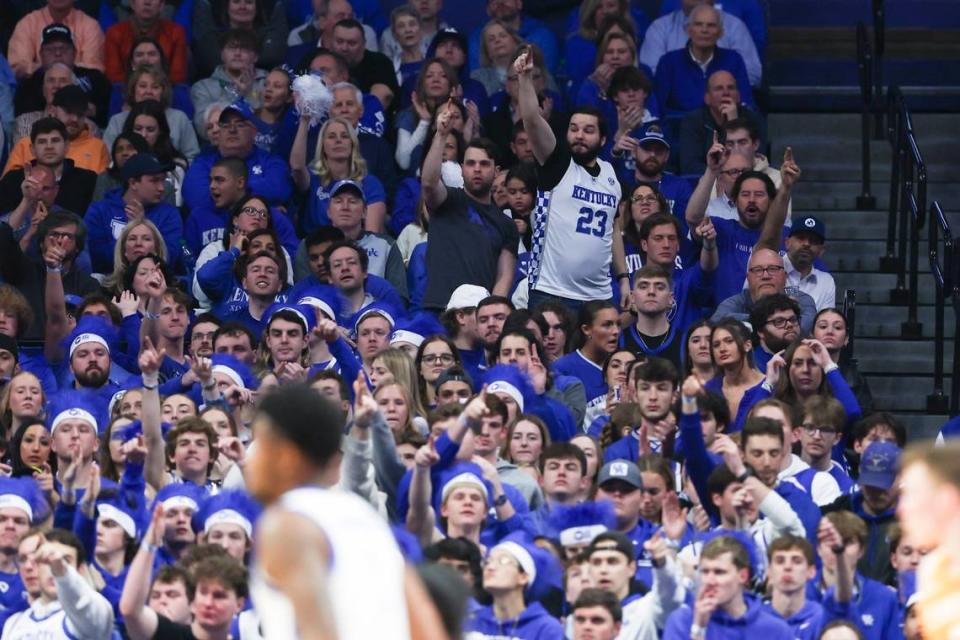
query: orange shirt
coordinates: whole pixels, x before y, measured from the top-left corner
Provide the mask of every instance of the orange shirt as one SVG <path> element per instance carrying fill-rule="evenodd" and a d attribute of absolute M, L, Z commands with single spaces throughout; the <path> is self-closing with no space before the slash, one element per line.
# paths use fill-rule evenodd
<path fill-rule="evenodd" d="M 110 161 L 109 151 L 102 140 L 91 135 L 86 128 L 75 140 L 69 141 L 66 156 L 74 161 L 75 166 L 93 171 L 99 174 L 106 170 Z M 11 152 L 10 157 L 3 171 L 4 175 L 12 170 L 21 168 L 33 160 L 34 156 L 29 136 L 18 141 Z M 82 215 L 83 212 L 76 212 Z"/>
<path fill-rule="evenodd" d="M 922 632 L 924 640 L 960 640 L 960 559 L 944 550 L 930 552 L 922 561 L 918 570 L 918 600 L 917 604 Z"/>
<path fill-rule="evenodd" d="M 48 7 L 27 13 L 16 25 L 8 46 L 8 61 L 18 78 L 32 74 L 39 66 L 39 55 L 42 30 L 54 22 Z M 61 22 L 71 29 L 77 52 L 75 64 L 80 67 L 91 68 L 103 71 L 104 67 L 104 35 L 97 21 L 78 9 L 73 9 Z"/>
<path fill-rule="evenodd" d="M 166 19 L 160 19 L 150 33 L 142 33 L 135 29 L 131 20 L 126 20 L 115 24 L 108 28 L 106 35 L 106 65 L 105 74 L 110 81 L 116 83 L 125 81 L 128 73 L 126 64 L 135 40 L 144 35 L 154 38 L 158 41 L 165 57 L 170 71 L 170 79 L 172 83 L 187 83 L 187 46 L 185 29 L 181 25 Z"/>

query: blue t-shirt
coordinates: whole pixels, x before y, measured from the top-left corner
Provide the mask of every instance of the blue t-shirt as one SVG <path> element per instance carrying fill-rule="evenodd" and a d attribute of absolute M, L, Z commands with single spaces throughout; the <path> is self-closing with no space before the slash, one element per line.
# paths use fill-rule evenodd
<path fill-rule="evenodd" d="M 717 246 L 719 257 L 719 265 L 714 277 L 714 291 L 716 300 L 721 301 L 744 290 L 747 266 L 754 247 L 761 236 L 762 226 L 750 230 L 737 220 L 711 218 L 717 233 Z M 782 233 L 784 238 L 788 235 L 789 231 L 785 226 Z"/>
<path fill-rule="evenodd" d="M 576 350 L 558 359 L 553 365 L 553 370 L 555 374 L 575 377 L 583 382 L 586 394 L 586 412 L 582 428 L 586 428 L 600 415 L 604 413 L 608 388 L 603 375 L 602 367 L 587 359 L 580 351 Z"/>

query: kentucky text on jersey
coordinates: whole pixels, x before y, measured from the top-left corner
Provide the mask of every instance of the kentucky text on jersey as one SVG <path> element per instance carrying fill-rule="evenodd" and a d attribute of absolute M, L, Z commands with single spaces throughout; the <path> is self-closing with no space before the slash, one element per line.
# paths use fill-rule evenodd
<path fill-rule="evenodd" d="M 572 194 L 573 198 L 590 203 L 613 208 L 617 208 L 618 199 L 615 194 L 593 191 L 579 185 L 575 185 Z"/>

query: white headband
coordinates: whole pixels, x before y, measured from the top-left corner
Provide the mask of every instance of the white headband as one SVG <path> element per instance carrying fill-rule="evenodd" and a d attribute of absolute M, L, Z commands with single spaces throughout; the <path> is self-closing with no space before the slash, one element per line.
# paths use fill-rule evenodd
<path fill-rule="evenodd" d="M 248 538 L 252 538 L 252 524 L 249 519 L 233 509 L 223 509 L 211 515 L 204 523 L 204 534 L 209 533 L 214 526 L 221 524 L 233 524 L 239 526 L 246 534 Z"/>
<path fill-rule="evenodd" d="M 487 385 L 487 392 L 492 393 L 501 392 L 506 394 L 513 398 L 517 404 L 520 411 L 523 412 L 524 408 L 524 403 L 522 394 L 518 388 L 511 383 L 501 380 L 497 380 Z"/>
<path fill-rule="evenodd" d="M 512 541 L 507 541 L 496 545 L 493 550 L 500 549 L 508 553 L 515 558 L 523 570 L 529 577 L 529 585 L 534 582 L 537 574 L 535 564 L 532 556 L 524 547 L 517 543 Z"/>
<path fill-rule="evenodd" d="M 458 486 L 466 485 L 478 488 L 483 494 L 486 501 L 489 502 L 489 497 L 486 486 L 478 476 L 470 472 L 464 472 L 455 476 L 444 485 L 441 496 L 441 502 L 445 501 L 450 493 Z"/>
<path fill-rule="evenodd" d="M 105 520 L 111 520 L 117 523 L 125 533 L 136 540 L 136 524 L 131 516 L 113 505 L 106 503 L 101 503 L 97 505 L 97 512 L 99 517 Z"/>
<path fill-rule="evenodd" d="M 562 546 L 571 546 L 581 544 L 588 544 L 592 542 L 595 537 L 607 531 L 607 527 L 600 524 L 596 524 L 569 528 L 562 530 L 560 534 L 560 541 Z"/>
<path fill-rule="evenodd" d="M 336 318 L 332 308 L 329 304 L 321 299 L 311 296 L 307 296 L 298 300 L 298 304 L 306 304 L 318 308 L 331 320 L 335 320 Z"/>
<path fill-rule="evenodd" d="M 390 340 L 391 345 L 398 342 L 404 342 L 409 343 L 419 348 L 425 339 L 425 337 L 410 331 L 401 329 L 396 331 L 391 335 Z"/>
<path fill-rule="evenodd" d="M 214 365 L 211 369 L 211 373 L 221 373 L 225 375 L 238 386 L 246 390 L 246 386 L 239 373 L 229 366 L 220 364 L 221 365 Z"/>
<path fill-rule="evenodd" d="M 359 325 L 368 318 L 374 316 L 380 316 L 387 320 L 391 328 L 395 325 L 395 321 L 391 314 L 384 310 L 379 308 L 373 308 L 365 311 L 359 316 L 355 323 L 354 330 L 355 332 L 359 330 Z"/>
<path fill-rule="evenodd" d="M 70 408 L 59 413 L 52 422 L 50 430 L 52 436 L 58 426 L 64 422 L 71 420 L 82 420 L 90 423 L 95 430 L 98 430 L 98 424 L 96 418 L 89 412 L 80 408 Z"/>
<path fill-rule="evenodd" d="M 71 358 L 77 348 L 82 344 L 89 342 L 100 344 L 106 349 L 109 354 L 110 350 L 109 346 L 104 338 L 97 334 L 93 333 L 84 333 L 77 336 L 71 343 L 69 351 L 69 356 Z"/>
<path fill-rule="evenodd" d="M 27 500 L 16 494 L 9 493 L 7 494 L 0 495 L 0 509 L 7 508 L 14 508 L 23 511 L 27 514 L 29 520 L 32 522 L 33 518 L 33 511 Z"/>
<path fill-rule="evenodd" d="M 166 510 L 181 507 L 186 507 L 196 512 L 198 509 L 198 505 L 196 501 L 188 496 L 180 495 L 174 495 L 164 500 L 162 504 L 165 511 Z"/>

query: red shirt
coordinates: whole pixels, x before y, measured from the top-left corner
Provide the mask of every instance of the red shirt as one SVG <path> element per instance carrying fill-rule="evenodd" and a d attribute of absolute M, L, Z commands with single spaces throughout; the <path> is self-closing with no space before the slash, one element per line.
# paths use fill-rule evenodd
<path fill-rule="evenodd" d="M 111 82 L 124 82 L 128 76 L 127 61 L 135 41 L 142 36 L 150 36 L 158 41 L 168 64 L 170 81 L 174 83 L 185 83 L 187 79 L 187 47 L 185 30 L 181 25 L 166 19 L 160 19 L 150 32 L 141 32 L 135 28 L 132 21 L 128 20 L 114 24 L 107 30 L 106 37 L 105 74 Z"/>

